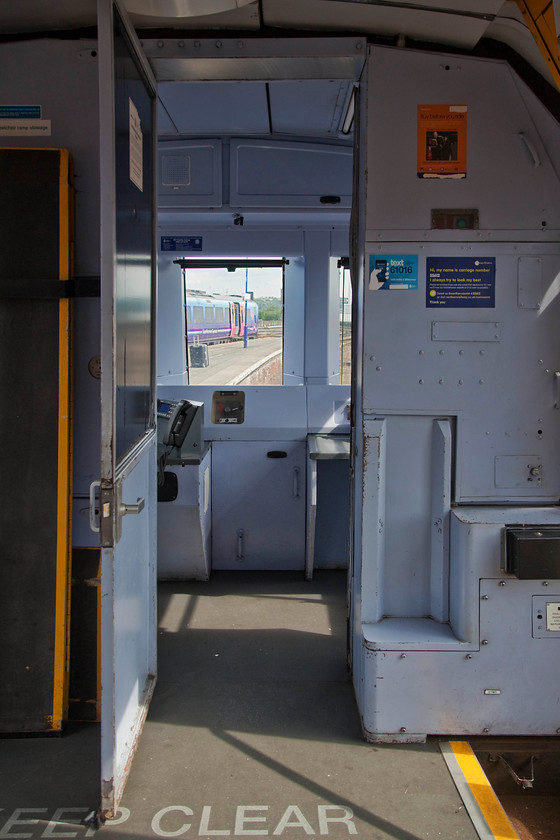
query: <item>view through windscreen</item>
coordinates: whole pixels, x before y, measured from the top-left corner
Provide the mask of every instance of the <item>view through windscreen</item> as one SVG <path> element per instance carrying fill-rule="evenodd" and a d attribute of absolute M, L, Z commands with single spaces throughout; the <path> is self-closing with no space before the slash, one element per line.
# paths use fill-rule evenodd
<path fill-rule="evenodd" d="M 280 385 L 283 380 L 284 309 L 283 304 L 283 260 L 279 259 L 246 261 L 260 265 L 244 265 L 242 260 L 205 261 L 185 261 L 182 271 L 185 294 L 185 332 L 187 347 L 190 384 L 230 386 L 241 385 Z M 339 272 L 340 320 L 340 378 L 340 384 L 349 384 L 351 380 L 351 345 L 352 333 L 351 316 L 352 294 L 348 267 L 341 261 Z M 286 340 L 290 341 L 288 328 Z"/>
<path fill-rule="evenodd" d="M 217 260 L 209 267 L 183 267 L 183 280 L 185 291 L 185 332 L 187 344 L 190 383 L 218 385 L 224 386 L 282 384 L 283 369 L 282 358 L 283 336 L 283 260 L 273 260 L 277 265 L 252 265 L 242 265 L 243 260 L 225 261 L 222 267 L 216 267 Z"/>

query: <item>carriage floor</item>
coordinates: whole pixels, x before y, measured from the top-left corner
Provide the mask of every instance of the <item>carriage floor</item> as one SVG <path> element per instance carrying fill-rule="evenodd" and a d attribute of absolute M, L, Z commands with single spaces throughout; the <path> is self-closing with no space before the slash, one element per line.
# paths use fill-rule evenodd
<path fill-rule="evenodd" d="M 168 837 L 279 837 L 296 840 L 313 836 L 370 840 L 474 840 L 481 835 L 480 825 L 475 827 L 443 754 L 441 739 L 429 739 L 425 745 L 370 745 L 363 740 L 346 661 L 346 572 L 318 571 L 311 582 L 294 572 L 216 572 L 209 581 L 159 584 L 158 684 L 117 817 L 100 828 L 99 840 Z M 58 739 L 7 739 L 0 741 L 1 800 L 0 837 L 94 837 L 94 829 L 81 823 L 88 812 L 97 808 L 99 791 L 98 732 L 96 725 L 74 726 Z"/>

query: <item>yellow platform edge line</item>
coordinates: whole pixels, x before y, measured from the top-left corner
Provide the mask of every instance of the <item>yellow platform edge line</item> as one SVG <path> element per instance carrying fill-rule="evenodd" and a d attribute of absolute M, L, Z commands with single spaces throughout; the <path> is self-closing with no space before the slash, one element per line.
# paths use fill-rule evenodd
<path fill-rule="evenodd" d="M 468 742 L 464 741 L 449 741 L 449 745 L 455 758 L 466 783 L 484 818 L 493 838 L 497 840 L 519 840 L 519 836 L 513 827 Z"/>

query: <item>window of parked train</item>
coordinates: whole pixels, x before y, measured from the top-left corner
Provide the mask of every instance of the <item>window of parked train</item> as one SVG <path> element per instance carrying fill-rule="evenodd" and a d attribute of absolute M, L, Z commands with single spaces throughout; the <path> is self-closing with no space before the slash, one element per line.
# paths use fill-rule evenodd
<path fill-rule="evenodd" d="M 231 258 L 195 262 L 185 259 L 182 267 L 185 301 L 185 331 L 190 383 L 206 385 L 252 385 L 283 384 L 283 259 L 250 260 L 251 265 L 243 265 L 247 261 Z"/>

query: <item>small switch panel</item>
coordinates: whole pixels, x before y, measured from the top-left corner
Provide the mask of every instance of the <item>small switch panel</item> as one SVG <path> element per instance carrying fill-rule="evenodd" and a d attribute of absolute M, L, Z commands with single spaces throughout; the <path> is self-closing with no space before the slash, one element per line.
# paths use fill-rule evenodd
<path fill-rule="evenodd" d="M 227 391 L 223 390 L 213 392 L 211 419 L 212 423 L 223 425 L 238 425 L 244 423 L 245 399 L 245 392 L 236 390 Z"/>

